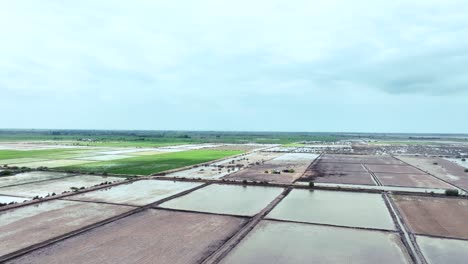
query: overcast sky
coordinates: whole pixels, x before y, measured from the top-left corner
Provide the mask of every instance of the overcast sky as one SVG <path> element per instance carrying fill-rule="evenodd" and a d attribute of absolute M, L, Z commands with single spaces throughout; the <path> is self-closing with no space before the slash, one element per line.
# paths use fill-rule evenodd
<path fill-rule="evenodd" d="M 19 0 L 0 2 L 0 128 L 166 129 L 205 130 L 405 132 L 468 133 L 468 1 L 464 0 L 384 0 L 310 0 L 298 1 L 253 0 L 131 1 L 103 0 L 80 1 Z"/>

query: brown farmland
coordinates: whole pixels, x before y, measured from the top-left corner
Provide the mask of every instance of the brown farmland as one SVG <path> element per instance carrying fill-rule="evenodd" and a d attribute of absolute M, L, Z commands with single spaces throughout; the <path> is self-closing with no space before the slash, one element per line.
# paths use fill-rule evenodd
<path fill-rule="evenodd" d="M 366 164 L 366 167 L 371 171 L 375 173 L 387 173 L 414 174 L 423 174 L 425 173 L 418 169 L 411 166 L 403 165 L 384 165 L 370 164 Z"/>
<path fill-rule="evenodd" d="M 465 170 L 465 168 L 453 162 L 440 158 L 419 157 L 415 157 L 401 156 L 400 159 L 433 175 L 439 178 L 457 186 L 466 190 L 468 190 L 468 174 Z"/>
<path fill-rule="evenodd" d="M 380 181 L 383 185 L 390 186 L 413 187 L 425 188 L 446 189 L 450 189 L 454 187 L 430 175 L 426 174 L 406 174 L 384 173 L 374 173 L 375 175 Z"/>
<path fill-rule="evenodd" d="M 468 222 L 465 220 L 468 219 L 468 200 L 464 199 L 442 198 L 408 196 L 394 196 L 393 198 L 397 206 L 403 217 L 408 224 L 412 232 L 418 234 L 468 239 Z"/>
<path fill-rule="evenodd" d="M 227 239 L 243 225 L 246 220 L 242 218 L 194 213 L 186 213 L 161 210 L 149 209 L 142 212 L 116 221 L 35 251 L 11 261 L 11 263 L 86 263 L 90 264 L 117 263 L 127 264 L 132 263 L 198 263 L 214 251 Z"/>
<path fill-rule="evenodd" d="M 7 211 L 0 212 L 0 256 L 10 253 L 64 234 L 128 211 L 132 209 L 131 207 L 101 204 L 54 200 Z"/>

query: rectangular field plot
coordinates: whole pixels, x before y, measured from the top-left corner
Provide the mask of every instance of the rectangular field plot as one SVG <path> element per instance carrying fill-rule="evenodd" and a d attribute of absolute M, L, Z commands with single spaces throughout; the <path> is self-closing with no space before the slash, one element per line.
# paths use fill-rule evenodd
<path fill-rule="evenodd" d="M 468 209 L 468 200 L 464 199 L 444 198 L 409 196 L 394 196 L 395 203 L 412 232 L 417 234 L 447 237 L 468 239 Z"/>
<path fill-rule="evenodd" d="M 367 170 L 360 164 L 339 163 L 330 163 L 320 162 L 316 164 L 315 163 L 314 170 L 315 170 L 323 172 L 330 171 L 336 171 L 355 172 L 367 172 Z"/>
<path fill-rule="evenodd" d="M 176 212 L 151 209 L 132 215 L 89 231 L 27 254 L 11 261 L 10 263 L 85 263 L 90 264 L 115 263 L 128 264 L 137 263 L 141 264 L 166 263 L 176 264 L 181 263 L 199 263 L 217 249 L 227 239 L 243 225 L 246 220 L 236 217 Z"/>
<path fill-rule="evenodd" d="M 105 161 L 116 160 L 120 159 L 129 158 L 133 156 L 119 155 L 97 155 L 95 156 L 86 156 L 77 158 L 75 159 L 81 160 L 100 161 Z M 72 165 L 74 164 L 69 164 Z M 65 166 L 64 164 L 63 166 Z"/>
<path fill-rule="evenodd" d="M 432 264 L 445 263 L 458 264 L 462 264 L 467 263 L 468 257 L 468 240 L 447 239 L 431 237 L 423 236 L 416 236 L 416 240 L 424 256 L 428 263 Z"/>
<path fill-rule="evenodd" d="M 41 196 L 45 196 L 53 193 L 60 194 L 65 191 L 71 191 L 72 186 L 73 187 L 79 188 L 83 187 L 88 188 L 106 181 L 109 182 L 120 181 L 124 178 L 112 177 L 97 176 L 83 175 L 77 175 L 58 179 L 54 179 L 46 181 L 34 182 L 25 184 L 6 187 L 0 187 L 0 194 L 5 195 L 9 195 L 27 197 Z"/>
<path fill-rule="evenodd" d="M 53 201 L 45 202 L 0 212 L 0 256 L 7 254 L 64 234 L 105 219 L 129 211 L 130 207 L 101 204 L 85 203 L 70 201 L 65 201 L 55 200 Z"/>
<path fill-rule="evenodd" d="M 74 175 L 74 174 L 65 173 L 57 172 L 39 171 L 35 171 L 33 172 L 26 172 L 17 174 L 12 176 L 2 177 L 0 179 L 0 187 L 27 183 L 54 179 L 61 178 Z"/>
<path fill-rule="evenodd" d="M 13 164 L 16 164 L 20 163 L 35 162 L 40 161 L 44 161 L 47 159 L 35 158 L 17 158 L 13 159 L 6 159 L 0 160 L 0 164 L 1 166 L 5 165 L 18 166 Z"/>
<path fill-rule="evenodd" d="M 71 200 L 104 202 L 133 205 L 137 206 L 149 204 L 186 190 L 199 186 L 203 183 L 183 182 L 162 181 L 154 180 L 141 180 L 127 184 L 123 184 L 116 186 L 67 197 L 66 199 Z"/>
<path fill-rule="evenodd" d="M 450 185 L 430 175 L 426 174 L 405 174 L 383 173 L 374 173 L 383 185 L 390 186 L 397 186 L 410 187 L 425 188 L 448 189 L 452 189 L 454 188 Z"/>
<path fill-rule="evenodd" d="M 412 263 L 397 233 L 376 231 L 358 230 L 347 228 L 321 226 L 308 224 L 279 222 L 273 221 L 262 221 L 220 262 L 222 263 L 292 263 L 367 263 L 371 264 L 378 263 Z"/>
<path fill-rule="evenodd" d="M 311 176 L 315 174 L 313 173 L 306 172 L 303 178 L 311 178 L 314 182 L 321 183 L 330 183 L 345 184 L 368 185 L 376 185 L 370 173 L 364 172 L 350 172 L 330 171 L 325 174 L 322 174 L 318 176 Z"/>
<path fill-rule="evenodd" d="M 54 168 L 65 166 L 68 166 L 77 165 L 95 162 L 96 161 L 84 160 L 64 159 L 58 159 L 54 160 L 48 160 L 31 162 L 21 163 L 14 164 L 15 166 L 33 168 L 43 167 Z"/>
<path fill-rule="evenodd" d="M 375 173 L 393 173 L 398 174 L 396 173 L 405 174 L 425 174 L 422 171 L 411 166 L 403 165 L 384 165 L 366 164 L 366 167 L 371 171 Z"/>
<path fill-rule="evenodd" d="M 283 190 L 282 188 L 269 187 L 249 186 L 221 185 L 210 185 L 183 196 L 166 202 L 161 204 L 160 207 L 174 209 L 193 211 L 224 214 L 237 215 L 253 215 L 258 213 L 277 197 Z"/>
<path fill-rule="evenodd" d="M 21 203 L 22 202 L 26 200 L 30 200 L 29 198 L 25 198 L 13 196 L 6 196 L 0 195 L 0 204 L 4 203 L 7 204 L 13 202 Z"/>
<path fill-rule="evenodd" d="M 399 158 L 406 162 L 427 172 L 437 177 L 464 189 L 468 191 L 468 173 L 464 172 L 465 168 L 453 162 L 440 158 L 415 157 L 401 156 Z"/>
<path fill-rule="evenodd" d="M 395 226 L 393 220 L 381 195 L 379 194 L 331 191 L 313 190 L 300 190 L 296 189 L 289 193 L 267 216 L 268 218 L 293 221 L 353 227 L 372 228 L 390 230 L 395 230 Z"/>

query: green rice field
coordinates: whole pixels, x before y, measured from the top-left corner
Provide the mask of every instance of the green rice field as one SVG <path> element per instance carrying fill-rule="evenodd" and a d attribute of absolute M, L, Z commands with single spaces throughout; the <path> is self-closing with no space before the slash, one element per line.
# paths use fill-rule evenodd
<path fill-rule="evenodd" d="M 136 157 L 110 161 L 96 162 L 78 165 L 61 167 L 57 169 L 78 171 L 82 172 L 109 173 L 135 175 L 147 175 L 186 166 L 193 165 L 218 159 L 243 153 L 242 151 L 232 150 L 190 150 L 192 151 L 187 151 Z"/>

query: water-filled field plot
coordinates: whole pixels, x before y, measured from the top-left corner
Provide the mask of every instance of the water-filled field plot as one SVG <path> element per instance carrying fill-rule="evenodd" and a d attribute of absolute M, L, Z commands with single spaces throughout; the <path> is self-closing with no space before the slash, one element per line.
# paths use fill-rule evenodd
<path fill-rule="evenodd" d="M 416 236 L 416 240 L 418 245 L 426 259 L 429 264 L 441 264 L 445 263 L 458 264 L 462 264 L 467 263 L 468 255 L 468 240 L 448 239 L 441 238 L 422 236 Z"/>
<path fill-rule="evenodd" d="M 76 175 L 57 179 L 53 179 L 45 181 L 41 181 L 18 185 L 6 187 L 0 187 L 0 195 L 9 195 L 26 197 L 43 196 L 54 193 L 56 194 L 60 194 L 65 191 L 70 191 L 74 188 L 79 188 L 84 187 L 86 188 L 94 186 L 104 182 L 111 182 L 120 181 L 124 178 L 113 177 L 84 175 Z"/>
<path fill-rule="evenodd" d="M 131 209 L 131 207 L 68 201 L 55 200 L 0 212 L 0 256 L 4 255 L 67 233 L 76 230 L 80 228 L 125 212 Z"/>
<path fill-rule="evenodd" d="M 14 202 L 12 203 L 19 203 L 28 200 L 30 200 L 30 198 L 26 198 L 14 196 L 10 196 L 0 195 L 0 204 L 6 204 Z"/>
<path fill-rule="evenodd" d="M 413 233 L 425 235 L 430 235 L 446 237 L 459 238 L 468 239 L 468 208 L 468 200 L 464 199 L 448 198 L 442 198 L 415 196 L 395 196 L 393 197 L 398 209 Z"/>
<path fill-rule="evenodd" d="M 468 190 L 468 172 L 464 172 L 466 168 L 458 164 L 448 160 L 440 158 L 418 157 L 400 156 L 399 158 L 408 163 L 439 178 L 457 186 L 466 190 Z"/>
<path fill-rule="evenodd" d="M 346 228 L 323 226 L 299 223 L 290 223 L 264 220 L 251 231 L 220 263 L 312 263 L 390 263 L 412 263 L 397 233 L 376 231 L 361 230 Z"/>
<path fill-rule="evenodd" d="M 253 186 L 217 185 L 210 185 L 188 194 L 161 204 L 160 207 L 173 209 L 193 211 L 222 214 L 251 216 L 259 212 L 277 197 L 283 190 L 282 188 Z"/>
<path fill-rule="evenodd" d="M 60 178 L 76 175 L 74 174 L 57 172 L 41 171 L 33 171 L 29 172 L 26 172 L 17 174 L 10 176 L 1 177 L 0 180 L 0 187 L 3 187 L 13 185 L 29 183 L 33 182 L 42 181 Z"/>
<path fill-rule="evenodd" d="M 227 239 L 243 225 L 246 220 L 238 217 L 224 216 L 150 209 L 113 222 L 32 252 L 10 262 L 13 263 L 86 263 L 90 264 L 115 263 L 129 264 L 134 263 L 144 264 L 148 263 L 199 263 L 218 248 Z"/>
<path fill-rule="evenodd" d="M 300 190 L 296 189 L 289 193 L 267 216 L 267 218 L 311 223 L 353 227 L 372 228 L 390 230 L 397 230 L 381 194 L 366 193 L 346 192 L 315 190 Z"/>
<path fill-rule="evenodd" d="M 122 184 L 112 187 L 89 192 L 67 197 L 66 199 L 71 200 L 114 203 L 138 206 L 149 204 L 195 187 L 202 185 L 202 183 L 184 182 L 163 181 L 153 180 L 142 180 L 127 184 Z"/>

